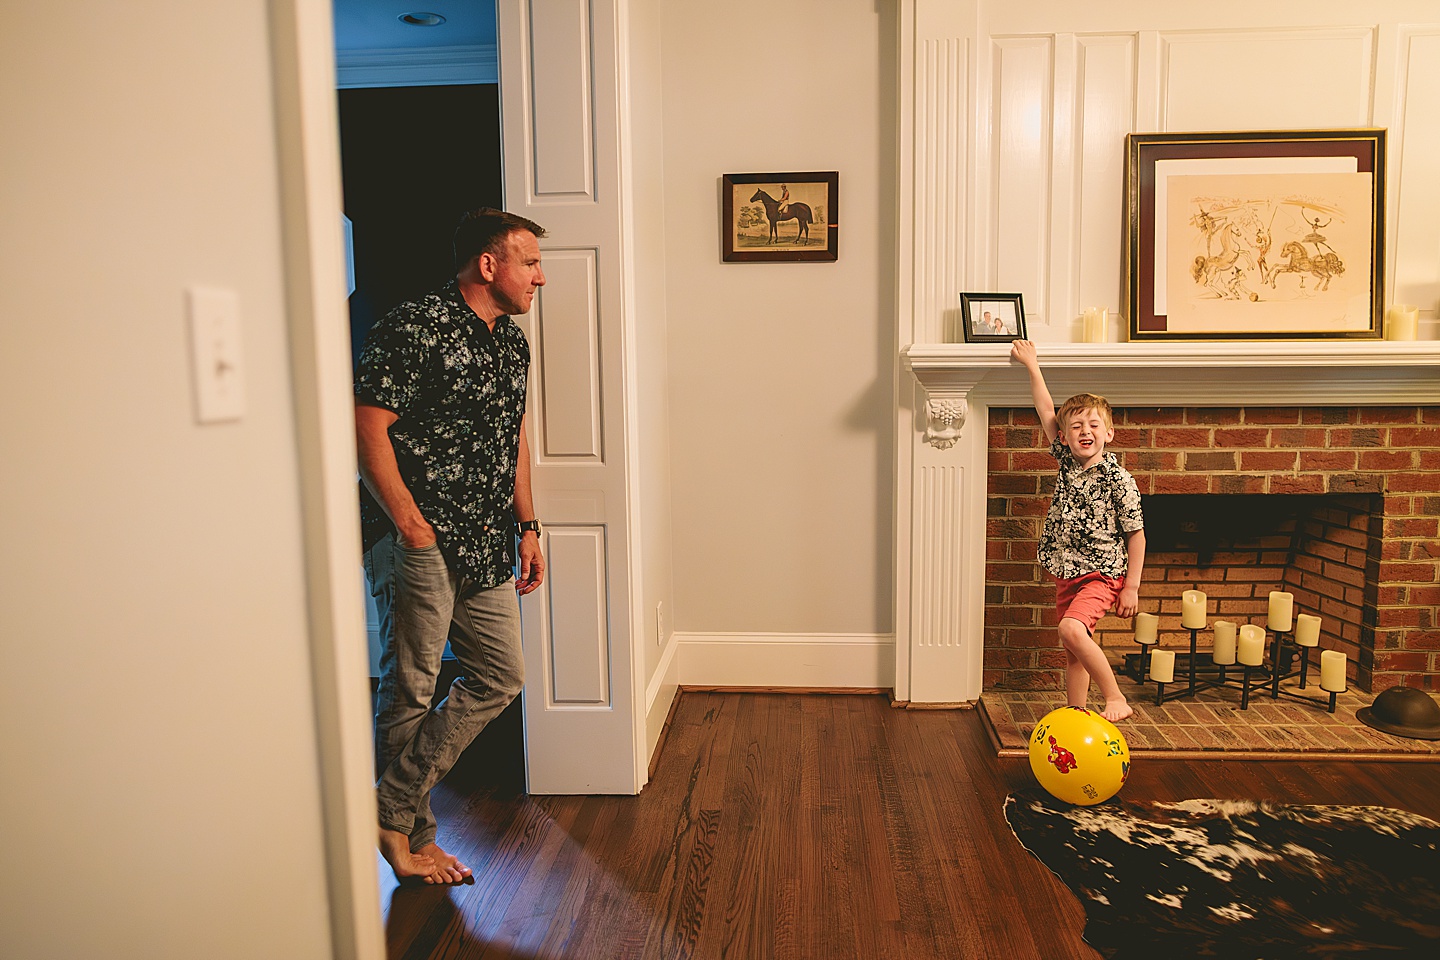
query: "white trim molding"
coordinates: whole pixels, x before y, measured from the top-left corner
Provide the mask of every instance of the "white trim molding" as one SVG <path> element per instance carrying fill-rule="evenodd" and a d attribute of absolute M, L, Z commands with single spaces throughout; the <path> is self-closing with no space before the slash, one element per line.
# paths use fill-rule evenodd
<path fill-rule="evenodd" d="M 338 89 L 498 83 L 498 48 L 494 44 L 432 48 L 357 49 L 336 51 L 336 85 Z"/>
<path fill-rule="evenodd" d="M 894 634 L 844 634 L 676 633 L 674 644 L 678 648 L 679 682 L 681 686 L 730 686 L 828 688 L 890 688 L 894 686 Z"/>
<path fill-rule="evenodd" d="M 1100 389 L 1112 404 L 1225 406 L 1254 405 L 1312 405 L 1331 406 L 1440 403 L 1440 341 L 1239 341 L 1089 344 L 1085 343 L 1043 343 L 1039 349 L 1050 390 L 1058 398 L 1088 389 Z M 1029 382 L 1021 366 L 1009 359 L 1009 344 L 942 344 L 912 344 L 901 351 L 901 362 L 925 388 L 929 404 L 967 404 L 972 394 L 983 394 L 987 405 L 1030 404 Z M 924 440 L 934 446 L 935 417 L 932 411 Z M 954 435 L 942 449 L 952 446 L 965 419 L 953 421 Z"/>

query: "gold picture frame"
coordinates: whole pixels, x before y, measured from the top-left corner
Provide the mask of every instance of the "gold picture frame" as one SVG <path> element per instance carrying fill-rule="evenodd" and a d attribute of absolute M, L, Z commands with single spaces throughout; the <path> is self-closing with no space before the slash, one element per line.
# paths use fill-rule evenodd
<path fill-rule="evenodd" d="M 1131 340 L 1269 339 L 1375 339 L 1381 335 L 1383 269 L 1385 136 L 1383 128 L 1326 131 L 1134 134 L 1126 136 L 1126 260 L 1129 330 Z"/>

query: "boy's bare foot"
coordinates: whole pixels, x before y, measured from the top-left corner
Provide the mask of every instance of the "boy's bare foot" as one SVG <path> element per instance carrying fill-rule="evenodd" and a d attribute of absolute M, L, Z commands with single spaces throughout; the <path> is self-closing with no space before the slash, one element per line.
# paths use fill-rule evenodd
<path fill-rule="evenodd" d="M 427 857 L 435 863 L 436 870 L 424 878 L 424 882 L 435 884 L 456 884 L 472 882 L 472 872 L 470 868 L 459 862 L 455 856 L 448 853 L 433 842 L 414 851 L 415 855 Z"/>
<path fill-rule="evenodd" d="M 1107 700 L 1104 708 L 1101 712 L 1101 716 L 1112 722 L 1118 722 L 1127 718 L 1133 714 L 1133 709 L 1124 698 L 1116 700 Z"/>
<path fill-rule="evenodd" d="M 397 879 L 403 882 L 427 879 L 437 871 L 436 861 L 432 857 L 411 852 L 409 848 L 409 839 L 407 835 L 398 831 L 380 828 L 378 845 L 381 853 L 394 872 Z"/>

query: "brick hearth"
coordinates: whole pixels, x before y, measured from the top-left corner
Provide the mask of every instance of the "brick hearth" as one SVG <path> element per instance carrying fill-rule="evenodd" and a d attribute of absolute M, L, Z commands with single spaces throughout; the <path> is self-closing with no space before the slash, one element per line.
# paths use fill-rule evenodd
<path fill-rule="evenodd" d="M 1213 408 L 1117 408 L 1114 452 L 1135 476 L 1146 504 L 1152 543 L 1141 591 L 1141 608 L 1161 615 L 1162 644 L 1178 647 L 1189 642 L 1179 625 L 1180 591 L 1193 587 L 1207 591 L 1212 618 L 1263 623 L 1269 590 L 1294 591 L 1298 610 L 1323 616 L 1322 647 L 1344 650 L 1351 658 L 1351 683 L 1371 693 L 1399 684 L 1440 690 L 1440 407 L 1249 407 Z M 995 407 L 990 410 L 983 685 L 987 689 L 1061 689 L 1064 659 L 1054 633 L 1053 587 L 1036 560 L 1038 537 L 1054 479 L 1054 462 L 1045 451 L 1033 410 Z M 1184 515 L 1199 494 L 1214 495 L 1218 508 L 1247 518 L 1217 541 L 1182 523 L 1167 532 L 1162 517 Z M 1103 645 L 1116 652 L 1133 648 L 1131 622 L 1107 616 L 1096 631 Z M 1237 508 L 1239 494 L 1249 494 L 1250 507 Z"/>

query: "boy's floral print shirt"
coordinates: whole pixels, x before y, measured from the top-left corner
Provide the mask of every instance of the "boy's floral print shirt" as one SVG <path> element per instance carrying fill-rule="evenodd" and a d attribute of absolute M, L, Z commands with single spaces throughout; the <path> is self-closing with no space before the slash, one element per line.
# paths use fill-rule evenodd
<path fill-rule="evenodd" d="M 1138 487 L 1132 475 L 1121 466 L 1115 456 L 1107 450 L 1098 464 L 1082 471 L 1062 437 L 1056 436 L 1049 451 L 1060 463 L 1052 502 L 1046 518 L 1039 546 L 1039 560 L 1056 578 L 1069 579 L 1095 572 L 1116 578 L 1123 578 L 1129 566 L 1124 535 L 1144 527 Z"/>
<path fill-rule="evenodd" d="M 496 586 L 512 577 L 514 524 L 513 507 L 520 424 L 524 413 L 530 351 L 523 332 L 508 315 L 497 318 L 493 332 L 466 304 L 454 280 L 441 290 L 393 309 L 368 333 L 355 374 L 355 398 L 361 403 L 386 408 L 399 416 L 389 431 L 401 475 L 426 520 L 434 527 L 442 551 L 454 569 L 484 586 Z M 362 482 L 361 509 L 365 550 L 394 527 Z"/>

